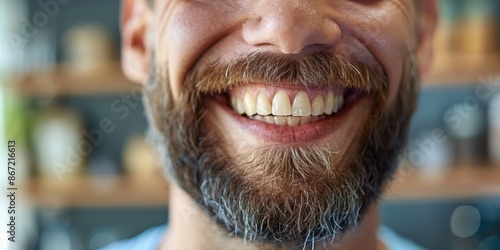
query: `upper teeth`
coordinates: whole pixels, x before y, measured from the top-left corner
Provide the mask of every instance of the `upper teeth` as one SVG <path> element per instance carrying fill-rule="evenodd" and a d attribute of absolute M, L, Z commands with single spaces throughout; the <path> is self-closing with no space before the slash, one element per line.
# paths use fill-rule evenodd
<path fill-rule="evenodd" d="M 264 115 L 268 115 L 272 114 L 272 107 L 271 103 L 266 95 L 262 93 L 259 93 L 257 98 L 256 109 L 257 114 Z"/>
<path fill-rule="evenodd" d="M 252 93 L 248 92 L 243 95 L 243 99 L 236 96 L 231 96 L 231 103 L 234 110 L 241 114 L 252 116 L 257 114 L 265 116 L 269 115 L 280 116 L 299 116 L 303 117 L 308 116 L 319 116 L 324 114 L 329 115 L 336 113 L 342 108 L 344 101 L 343 95 L 337 95 L 332 91 L 328 91 L 325 99 L 322 94 L 317 94 L 311 101 L 307 92 L 300 91 L 296 94 L 292 102 L 288 92 L 281 90 L 274 95 L 271 102 L 267 95 L 263 93 L 258 93 L 256 98 Z"/>

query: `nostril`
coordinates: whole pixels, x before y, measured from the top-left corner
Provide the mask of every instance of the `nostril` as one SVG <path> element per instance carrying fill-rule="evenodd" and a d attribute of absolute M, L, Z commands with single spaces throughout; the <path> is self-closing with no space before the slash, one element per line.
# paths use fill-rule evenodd
<path fill-rule="evenodd" d="M 296 54 L 313 52 L 330 48 L 338 41 L 341 35 L 341 31 L 339 25 L 325 14 L 323 10 L 315 9 L 308 12 L 301 7 L 292 6 L 288 6 L 286 10 L 281 5 L 279 9 L 264 6 L 258 17 L 248 19 L 242 26 L 242 36 L 244 41 L 249 45 L 257 47 L 264 47 L 271 50 L 271 52 L 277 52 L 285 54 Z"/>

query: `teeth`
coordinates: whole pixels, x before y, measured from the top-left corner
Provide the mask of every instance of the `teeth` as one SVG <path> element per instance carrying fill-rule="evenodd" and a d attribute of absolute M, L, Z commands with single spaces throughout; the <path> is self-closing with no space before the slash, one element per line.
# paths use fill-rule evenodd
<path fill-rule="evenodd" d="M 293 117 L 289 116 L 288 118 L 287 116 L 287 122 L 288 126 L 298 126 L 300 122 L 300 118 L 298 117 Z"/>
<path fill-rule="evenodd" d="M 312 115 L 314 116 L 318 116 L 323 114 L 324 112 L 324 103 L 322 95 L 317 95 L 313 100 L 311 104 L 312 108 Z"/>
<path fill-rule="evenodd" d="M 258 94 L 257 101 L 256 110 L 257 114 L 262 115 L 270 115 L 272 112 L 272 108 L 271 103 L 269 99 L 265 94 L 261 93 Z"/>
<path fill-rule="evenodd" d="M 332 91 L 329 91 L 327 95 L 327 97 L 325 103 L 325 108 L 324 110 L 325 114 L 330 115 L 333 113 L 335 103 L 334 96 Z"/>
<path fill-rule="evenodd" d="M 334 105 L 333 112 L 336 113 L 338 112 L 339 108 L 339 100 L 340 102 L 339 98 L 334 98 Z"/>
<path fill-rule="evenodd" d="M 275 118 L 274 116 L 275 121 L 275 125 L 278 125 L 283 126 L 288 124 L 287 121 L 287 117 L 280 116 L 276 116 Z"/>
<path fill-rule="evenodd" d="M 281 90 L 275 94 L 275 95 L 272 102 L 272 114 L 278 116 L 286 116 L 291 115 L 291 108 L 290 99 L 288 95 L 285 91 Z"/>
<path fill-rule="evenodd" d="M 250 93 L 246 93 L 243 100 L 245 113 L 249 116 L 256 114 L 256 103 L 254 98 Z"/>
<path fill-rule="evenodd" d="M 265 118 L 266 116 L 257 115 L 255 116 L 250 117 L 250 118 L 261 121 L 265 121 Z"/>
<path fill-rule="evenodd" d="M 264 121 L 270 124 L 275 124 L 275 120 L 274 118 L 276 117 L 272 116 L 265 116 L 264 119 Z"/>
<path fill-rule="evenodd" d="M 244 114 L 245 112 L 245 110 L 242 103 L 241 102 L 238 98 L 232 97 L 231 100 L 231 105 L 233 109 L 234 110 L 238 113 L 240 114 Z"/>
<path fill-rule="evenodd" d="M 335 105 L 336 103 L 334 110 L 335 113 L 339 113 L 337 112 L 342 108 L 344 100 L 343 102 L 343 96 L 336 96 L 335 101 Z"/>
<path fill-rule="evenodd" d="M 334 95 L 333 91 L 329 91 L 325 98 L 319 93 L 311 102 L 307 93 L 303 91 L 299 91 L 295 96 L 291 104 L 290 98 L 287 92 L 280 90 L 274 96 L 271 102 L 267 95 L 260 92 L 255 100 L 255 96 L 248 92 L 243 95 L 243 98 L 232 97 L 230 101 L 234 110 L 240 114 L 245 114 L 258 120 L 272 124 L 281 125 L 295 126 L 313 122 L 319 119 L 323 114 L 330 115 L 334 113 L 338 113 L 343 106 L 345 98 L 341 95 Z"/>
<path fill-rule="evenodd" d="M 273 125 L 286 126 L 294 126 L 303 125 L 308 123 L 313 122 L 319 119 L 318 117 L 300 117 L 286 116 L 288 117 L 280 116 L 268 116 L 257 115 L 249 117 L 252 119 L 268 123 Z"/>
<path fill-rule="evenodd" d="M 292 111 L 292 115 L 295 116 L 310 116 L 311 114 L 311 106 L 310 101 L 308 95 L 304 92 L 301 91 L 296 94 L 293 104 Z"/>
<path fill-rule="evenodd" d="M 311 121 L 311 117 L 309 116 L 305 117 L 300 117 L 300 121 L 299 123 L 300 125 L 304 125 L 310 123 Z"/>

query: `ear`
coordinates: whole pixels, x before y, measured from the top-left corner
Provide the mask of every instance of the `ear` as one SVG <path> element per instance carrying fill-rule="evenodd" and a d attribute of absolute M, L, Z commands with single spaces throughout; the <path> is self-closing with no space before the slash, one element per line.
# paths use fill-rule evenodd
<path fill-rule="evenodd" d="M 438 8 L 436 0 L 416 0 L 419 1 L 419 6 L 417 10 L 417 40 L 418 38 L 417 47 L 417 57 L 420 75 L 424 74 L 429 71 L 432 65 L 433 57 L 433 44 L 434 32 L 436 28 L 438 17 Z"/>
<path fill-rule="evenodd" d="M 150 24 L 151 10 L 145 0 L 123 0 L 122 3 L 121 29 L 122 39 L 122 68 L 126 76 L 131 80 L 135 82 L 145 84 L 149 70 L 149 65 L 151 57 L 151 45 L 148 39 L 148 29 Z"/>

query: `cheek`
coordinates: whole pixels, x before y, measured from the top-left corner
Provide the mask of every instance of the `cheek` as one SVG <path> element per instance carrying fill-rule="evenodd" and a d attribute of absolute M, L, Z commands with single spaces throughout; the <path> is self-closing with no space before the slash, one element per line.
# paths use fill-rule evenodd
<path fill-rule="evenodd" d="M 394 101 L 401 84 L 407 84 L 406 78 L 410 69 L 410 62 L 414 45 L 415 34 L 412 19 L 410 11 L 404 11 L 396 5 L 388 4 L 385 8 L 367 13 L 368 18 L 364 18 L 358 29 L 358 35 L 364 44 L 378 60 L 385 70 L 389 78 L 388 101 L 390 104 Z"/>
<path fill-rule="evenodd" d="M 187 73 L 189 69 L 185 65 L 192 64 L 193 59 L 198 48 L 208 34 L 206 33 L 208 29 L 206 26 L 208 22 L 198 22 L 205 18 L 185 18 L 196 13 L 198 11 L 187 3 L 180 3 L 171 10 L 166 20 L 162 20 L 157 43 L 157 48 L 160 66 L 169 66 L 167 68 L 174 97 L 178 96 Z"/>
<path fill-rule="evenodd" d="M 236 12 L 232 11 L 227 8 L 214 8 L 218 6 L 200 1 L 181 1 L 171 6 L 165 13 L 163 17 L 159 17 L 157 29 L 158 33 L 156 43 L 158 62 L 160 65 L 168 65 L 169 78 L 174 96 L 178 96 L 182 88 L 185 77 L 207 50 L 221 38 L 234 24 L 234 17 Z"/>
<path fill-rule="evenodd" d="M 392 32 L 388 29 L 385 36 L 392 39 L 386 45 L 382 47 L 387 55 L 386 69 L 388 68 L 390 83 L 388 101 L 389 103 L 393 103 L 396 98 L 398 90 L 403 87 L 408 87 L 400 85 L 408 85 L 409 83 L 410 72 L 412 64 L 411 59 L 414 55 L 414 48 L 413 41 L 414 35 L 409 33 L 414 28 L 411 26 L 406 26 L 395 24 L 392 29 L 396 32 Z M 399 36 L 395 36 L 395 34 L 400 34 Z"/>

